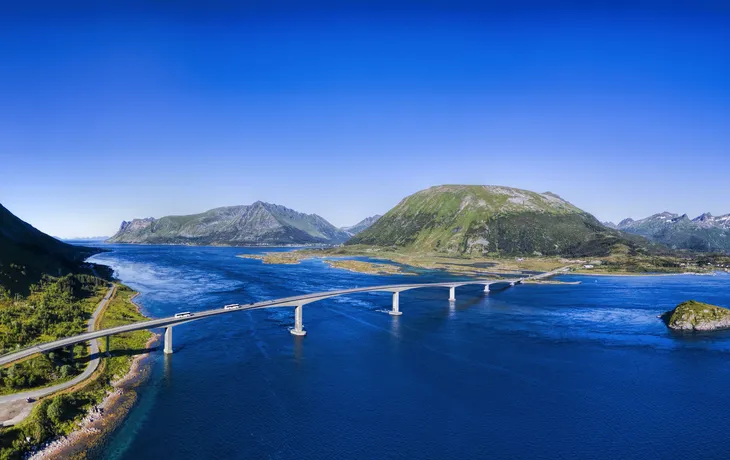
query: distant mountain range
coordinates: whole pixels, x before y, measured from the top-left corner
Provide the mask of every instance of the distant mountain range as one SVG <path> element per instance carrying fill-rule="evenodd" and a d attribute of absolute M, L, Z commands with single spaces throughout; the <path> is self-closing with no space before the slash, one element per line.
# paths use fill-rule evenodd
<path fill-rule="evenodd" d="M 730 214 L 715 217 L 708 213 L 703 214 L 691 220 L 686 214 L 681 215 L 667 212 L 663 212 L 640 220 L 635 220 L 628 218 L 621 221 L 615 228 L 628 233 L 639 235 L 674 249 L 683 249 L 704 252 L 730 252 Z"/>
<path fill-rule="evenodd" d="M 113 243 L 203 245 L 227 245 L 231 246 L 266 245 L 340 244 L 349 238 L 350 234 L 334 226 L 323 218 L 315 214 L 304 214 L 279 205 L 258 201 L 249 205 L 216 208 L 200 214 L 154 218 L 137 219 L 122 222 L 119 231 L 107 241 Z"/>
<path fill-rule="evenodd" d="M 670 213 L 662 213 L 640 220 L 625 219 L 617 225 L 610 222 L 601 223 L 593 216 L 551 192 L 540 193 L 502 186 L 462 185 L 443 185 L 429 188 L 407 197 L 386 214 L 369 217 L 353 226 L 337 228 L 317 214 L 303 214 L 283 206 L 257 201 L 251 205 L 216 208 L 200 214 L 139 219 L 122 222 L 119 231 L 107 241 L 111 243 L 259 246 L 323 244 L 329 245 L 346 244 L 398 248 L 417 252 L 480 255 L 528 255 L 603 256 L 618 250 L 631 253 L 644 252 L 667 252 L 666 247 L 699 251 L 730 251 L 730 215 L 715 217 L 708 213 L 694 219 Z"/>
<path fill-rule="evenodd" d="M 27 290 L 30 284 L 37 283 L 44 275 L 59 276 L 85 270 L 81 267 L 84 259 L 101 250 L 66 244 L 40 231 L 18 218 L 0 204 L 0 285 L 11 292 L 22 292 Z"/>
<path fill-rule="evenodd" d="M 374 224 L 382 215 L 375 215 L 364 219 L 356 224 L 352 226 L 346 227 L 341 227 L 341 229 L 350 235 L 355 235 L 365 230 Z"/>
<path fill-rule="evenodd" d="M 550 192 L 540 193 L 508 187 L 471 185 L 444 185 L 429 188 L 407 197 L 370 227 L 350 239 L 346 244 L 397 248 L 424 253 L 527 255 L 531 254 L 581 256 L 603 256 L 620 247 L 631 252 L 657 249 L 645 239 L 628 235 L 606 227 L 593 216 Z"/>

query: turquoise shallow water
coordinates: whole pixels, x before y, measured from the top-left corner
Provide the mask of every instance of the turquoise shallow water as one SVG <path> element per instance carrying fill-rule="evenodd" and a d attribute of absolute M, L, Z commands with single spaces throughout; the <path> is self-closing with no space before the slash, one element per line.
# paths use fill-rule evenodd
<path fill-rule="evenodd" d="M 655 316 L 684 300 L 695 299 L 730 307 L 730 275 L 653 277 L 562 277 L 583 282 L 579 285 L 525 285 L 484 295 L 477 286 L 461 288 L 453 305 L 444 289 L 419 290 L 401 294 L 402 317 L 394 318 L 383 312 L 390 306 L 389 294 L 363 294 L 318 302 L 304 307 L 305 338 L 292 337 L 287 330 L 294 320 L 291 309 L 244 312 L 183 325 L 174 329 L 174 355 L 167 357 L 156 351 L 151 362 L 151 378 L 140 390 L 140 399 L 123 426 L 108 441 L 99 457 L 109 459 L 177 458 L 381 459 L 543 458 L 550 459 L 679 458 L 729 458 L 730 453 L 728 409 L 730 405 L 730 332 L 685 335 L 671 334 Z M 334 270 L 317 260 L 290 266 L 274 266 L 234 256 L 259 249 L 138 246 L 112 246 L 113 252 L 97 255 L 93 260 L 111 265 L 123 281 L 139 291 L 145 313 L 152 317 L 311 292 L 386 283 L 444 281 L 444 273 L 383 277 Z"/>

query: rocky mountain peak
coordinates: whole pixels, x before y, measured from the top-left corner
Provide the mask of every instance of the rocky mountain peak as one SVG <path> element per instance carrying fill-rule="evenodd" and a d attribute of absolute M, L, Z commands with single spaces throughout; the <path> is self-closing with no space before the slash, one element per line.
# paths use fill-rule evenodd
<path fill-rule="evenodd" d="M 711 221 L 713 220 L 713 216 L 710 212 L 706 212 L 692 220 L 695 222 L 704 222 Z"/>
<path fill-rule="evenodd" d="M 376 222 L 383 216 L 379 215 L 373 215 L 375 216 L 368 217 L 359 222 L 353 226 L 343 227 L 340 229 L 351 235 L 355 235 L 365 230 L 371 226 Z"/>
<path fill-rule="evenodd" d="M 310 244 L 339 244 L 350 238 L 348 234 L 337 228 L 318 215 L 301 213 L 286 207 L 261 201 L 257 201 L 250 205 L 232 206 L 217 208 L 198 214 L 179 216 L 168 216 L 160 218 L 135 219 L 130 222 L 123 222 L 118 232 L 107 241 L 115 243 L 151 244 L 220 245 L 287 245 Z"/>

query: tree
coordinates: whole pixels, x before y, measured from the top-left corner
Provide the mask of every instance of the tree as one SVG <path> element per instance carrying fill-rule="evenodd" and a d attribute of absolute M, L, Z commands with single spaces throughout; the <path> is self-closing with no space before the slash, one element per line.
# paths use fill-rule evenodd
<path fill-rule="evenodd" d="M 67 364 L 66 364 L 62 366 L 61 365 L 60 372 L 62 377 L 65 378 L 69 376 L 73 373 L 73 367 Z"/>
<path fill-rule="evenodd" d="M 46 410 L 46 415 L 54 424 L 58 425 L 67 419 L 67 412 L 73 403 L 73 399 L 71 395 L 62 394 L 52 399 Z"/>

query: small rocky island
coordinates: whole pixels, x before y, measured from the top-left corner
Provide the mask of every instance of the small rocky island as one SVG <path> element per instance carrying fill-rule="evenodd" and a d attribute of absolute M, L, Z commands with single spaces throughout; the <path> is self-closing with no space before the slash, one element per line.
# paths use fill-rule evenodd
<path fill-rule="evenodd" d="M 720 307 L 692 300 L 680 304 L 672 310 L 664 313 L 661 318 L 670 329 L 679 330 L 685 330 L 708 331 L 712 330 L 730 328 L 730 309 Z"/>

